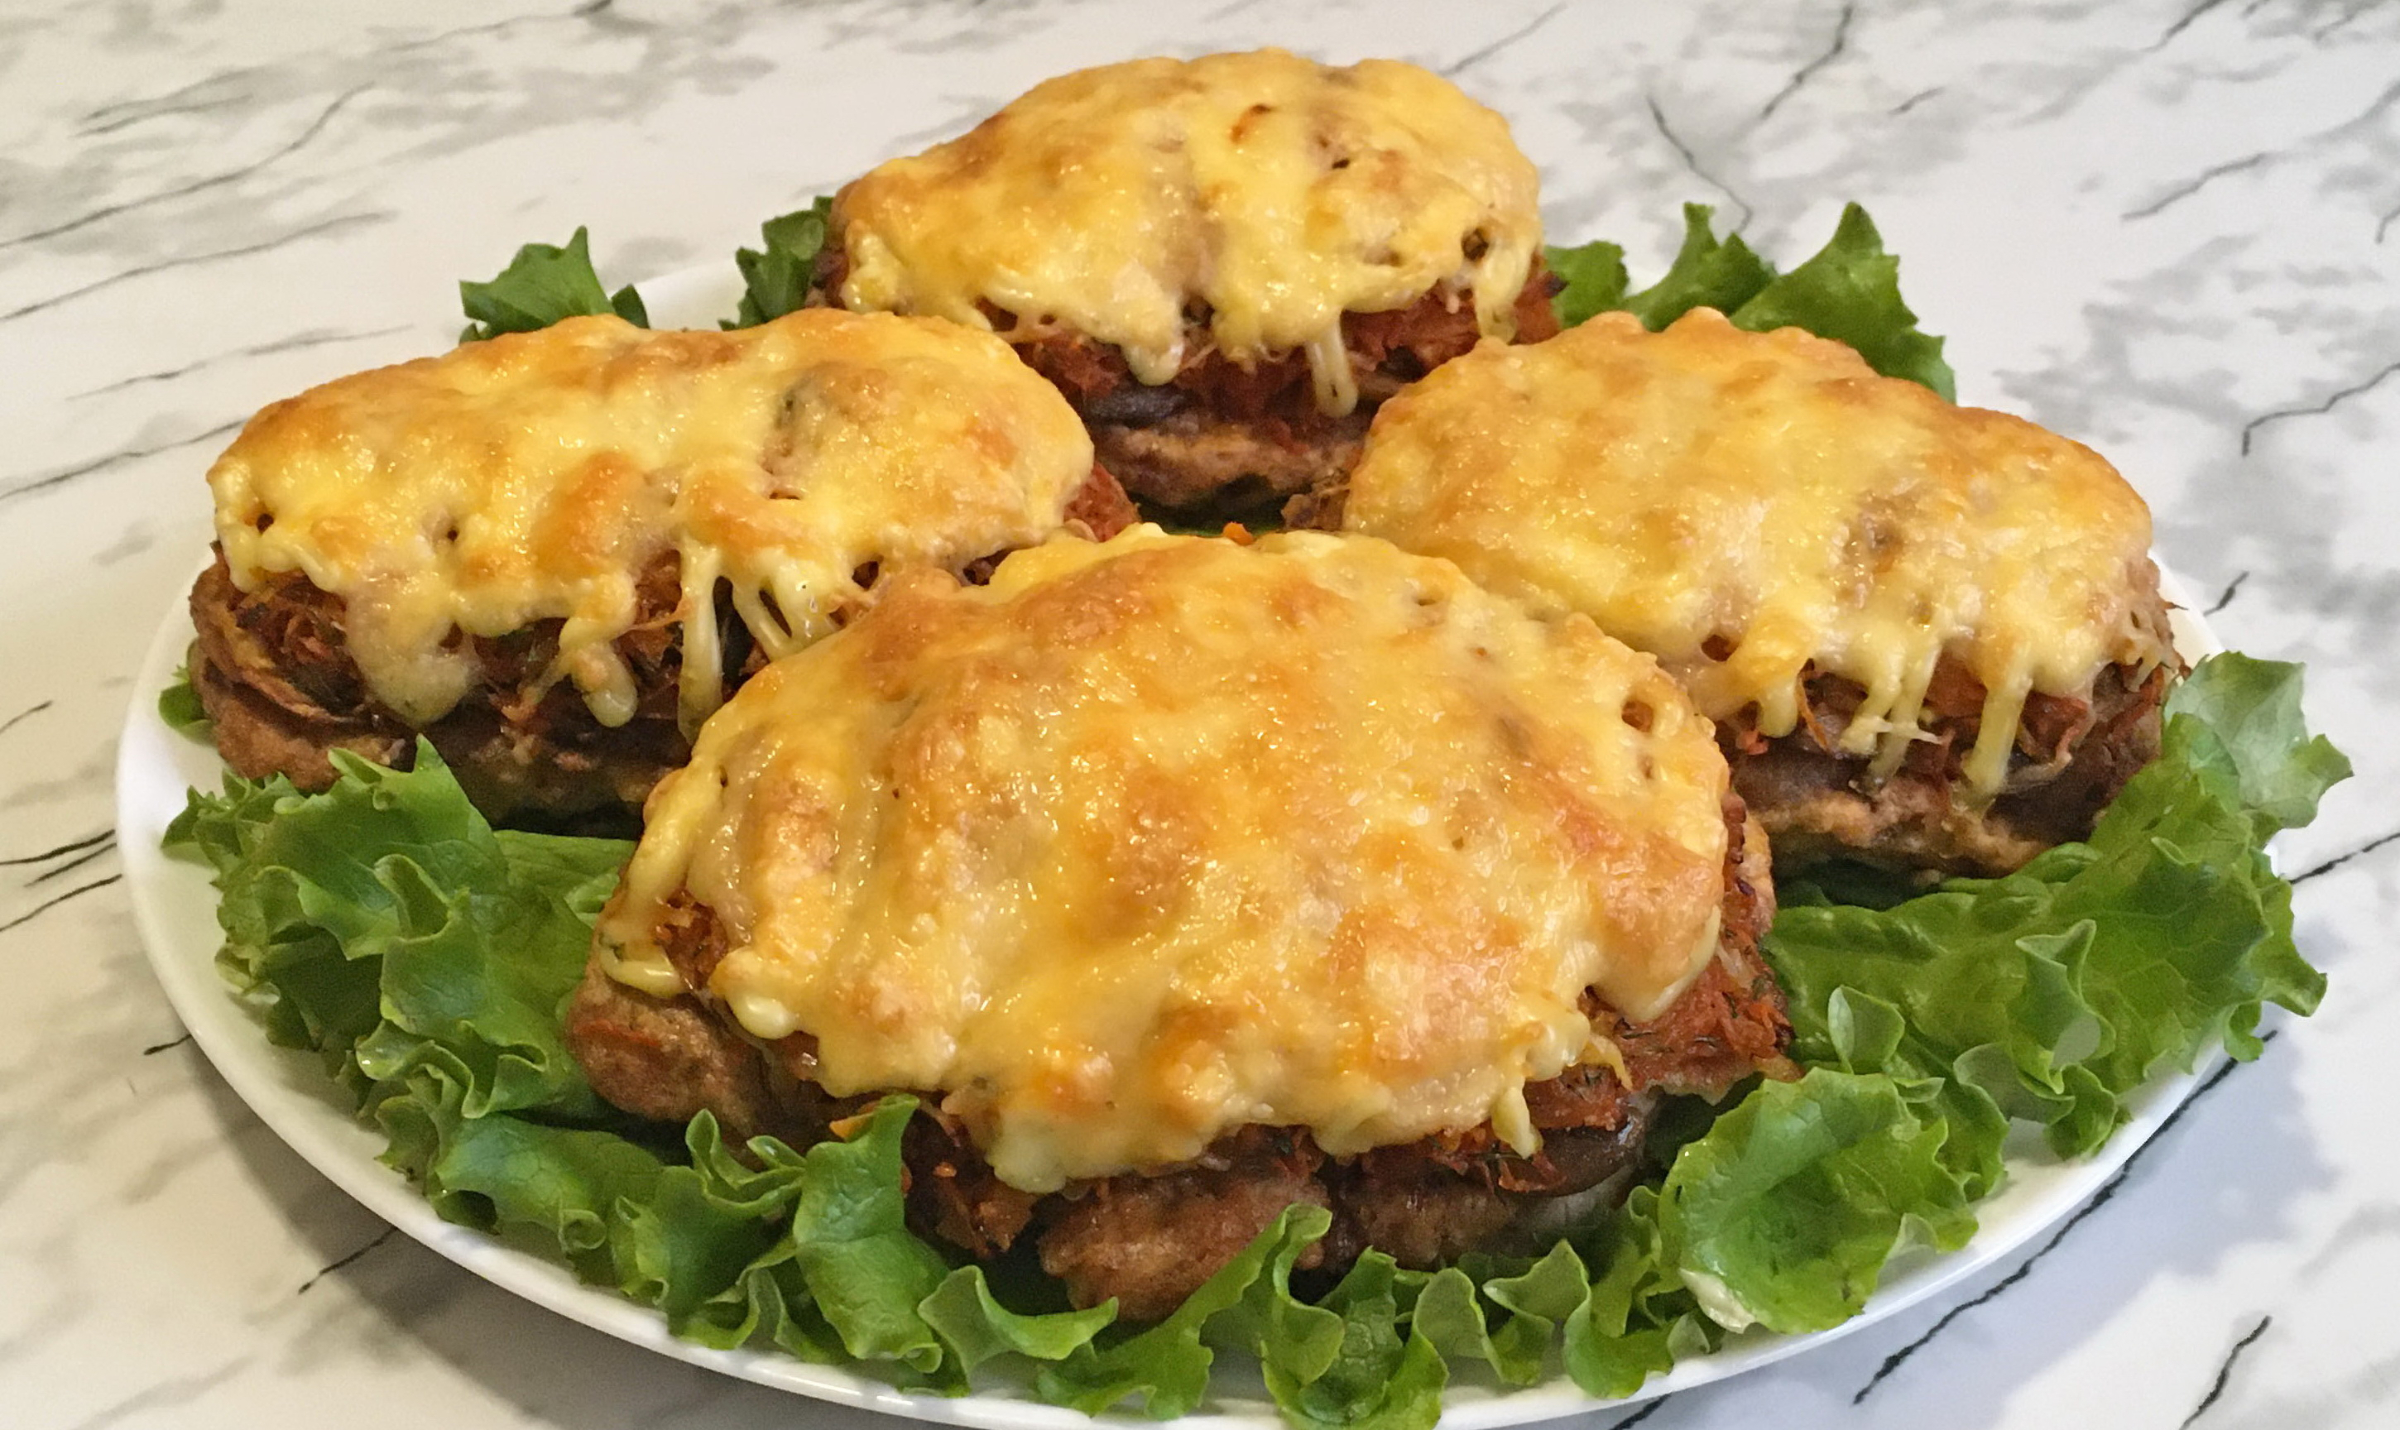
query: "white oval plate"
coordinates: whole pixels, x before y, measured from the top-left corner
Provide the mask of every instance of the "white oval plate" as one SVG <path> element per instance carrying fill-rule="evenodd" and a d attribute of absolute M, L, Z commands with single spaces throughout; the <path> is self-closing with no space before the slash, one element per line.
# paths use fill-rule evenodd
<path fill-rule="evenodd" d="M 500 1287 L 633 1344 L 723 1373 L 827 1401 L 929 1421 L 1012 1430 L 1069 1430 L 1092 1422 L 1079 1412 L 1032 1401 L 1021 1387 L 996 1379 L 961 1399 L 906 1393 L 868 1375 L 763 1352 L 713 1350 L 677 1340 L 657 1313 L 576 1281 L 569 1272 L 438 1218 L 410 1183 L 377 1161 L 381 1136 L 357 1121 L 313 1054 L 273 1046 L 216 972 L 216 895 L 203 865 L 165 856 L 159 842 L 192 787 L 216 789 L 224 769 L 211 747 L 173 732 L 157 715 L 156 694 L 172 682 L 194 632 L 179 602 L 155 636 L 137 679 L 118 754 L 118 829 L 126 880 L 150 961 L 171 1004 L 230 1087 L 299 1155 L 363 1205 L 431 1249 Z M 2063 1164 L 2041 1153 L 2035 1138 L 2015 1139 L 2002 1189 L 1976 1208 L 1981 1228 L 1966 1247 L 1943 1256 L 1915 1250 L 1896 1257 L 1864 1313 L 1838 1327 L 1809 1336 L 1737 1335 L 1715 1354 L 1686 1360 L 1642 1387 L 1636 1402 L 1742 1373 L 1839 1337 L 1925 1300 L 2003 1258 L 2085 1201 L 2153 1134 L 2196 1085 L 2201 1072 L 2156 1079 L 2131 1098 L 2131 1119 L 2094 1159 Z M 1456 1430 L 1513 1425 L 1600 1408 L 1565 1378 L 1515 1391 L 1465 1373 L 1447 1394 L 1444 1425 Z M 739 287 L 729 274 L 681 274 L 644 286 L 656 321 L 704 326 L 732 311 Z M 1221 1358 L 1208 1411 L 1187 1418 L 1193 1426 L 1281 1426 L 1253 1375 Z M 2189 660 L 2222 650 L 2172 575 L 2161 575 L 2180 649 Z"/>

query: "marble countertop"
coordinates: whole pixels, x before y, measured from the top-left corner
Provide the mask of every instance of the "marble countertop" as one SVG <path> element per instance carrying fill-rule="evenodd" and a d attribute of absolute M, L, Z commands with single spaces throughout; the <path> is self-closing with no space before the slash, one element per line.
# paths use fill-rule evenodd
<path fill-rule="evenodd" d="M 0 1420 L 17 1427 L 686 1427 L 873 1421 L 634 1351 L 478 1281 L 376 1221 L 267 1133 L 190 1045 L 145 967 L 112 847 L 111 763 L 134 664 L 208 540 L 204 467 L 256 407 L 338 373 L 438 349 L 456 334 L 455 280 L 491 274 L 523 240 L 561 241 L 581 223 L 612 282 L 725 261 L 759 224 L 884 157 L 950 134 L 1049 72 L 1132 55 L 1283 44 L 1334 59 L 1393 53 L 1438 68 L 1505 113 L 1544 172 L 1552 236 L 1624 241 L 1637 274 L 1664 266 L 1685 200 L 1709 201 L 1787 263 L 1823 242 L 1845 198 L 1873 210 L 1929 330 L 1949 335 L 1963 399 L 2027 414 L 2109 454 L 2156 508 L 2159 544 L 2235 647 L 2310 662 L 2310 712 L 2360 769 L 2287 849 L 2304 949 L 2333 979 L 2324 1008 L 2207 1090 L 2084 1210 L 1958 1291 L 1776 1367 L 1579 1425 L 2359 1427 L 2400 1423 L 2400 1168 L 2376 1019 L 2400 1011 L 2389 930 L 2400 912 L 2400 756 L 2375 738 L 2400 689 L 2400 347 L 2400 10 L 2368 0 L 2064 0 L 2018 16 L 1981 4 L 1541 4 L 696 3 L 422 0 L 405 8 L 229 2 L 11 6 L 0 29 L 0 430 L 0 833 L 0 1361 Z"/>

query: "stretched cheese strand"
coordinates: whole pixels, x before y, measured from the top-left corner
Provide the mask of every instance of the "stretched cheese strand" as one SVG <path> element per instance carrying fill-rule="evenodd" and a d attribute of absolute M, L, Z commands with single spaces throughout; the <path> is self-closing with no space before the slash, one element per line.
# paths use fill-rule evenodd
<path fill-rule="evenodd" d="M 218 537 L 237 585 L 251 591 L 272 573 L 297 571 L 342 602 L 347 649 L 379 701 L 415 725 L 451 710 L 476 679 L 463 636 L 502 637 L 547 619 L 562 620 L 556 659 L 535 690 L 569 679 L 603 725 L 621 725 L 635 713 L 635 680 L 613 643 L 633 626 L 643 573 L 670 555 L 680 561 L 681 715 L 692 730 L 723 698 L 716 593 L 722 583 L 755 639 L 772 656 L 807 645 L 865 597 L 855 575 L 864 564 L 960 564 L 1058 531 L 1064 508 L 1091 472 L 1091 443 L 1069 406 L 994 337 L 927 320 L 810 310 L 740 332 L 648 332 L 611 317 L 585 317 L 340 380 L 262 410 L 211 470 Z"/>

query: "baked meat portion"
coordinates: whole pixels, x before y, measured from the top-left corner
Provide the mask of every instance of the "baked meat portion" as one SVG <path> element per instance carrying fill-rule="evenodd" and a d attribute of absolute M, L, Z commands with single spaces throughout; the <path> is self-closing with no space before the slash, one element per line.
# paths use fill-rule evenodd
<path fill-rule="evenodd" d="M 997 332 L 1078 407 L 1102 458 L 1139 499 L 1187 518 L 1251 517 L 1348 470 L 1374 408 L 1394 391 L 1475 346 L 1479 338 L 1533 342 L 1557 330 L 1540 244 L 1539 177 L 1502 118 L 1432 71 L 1390 60 L 1335 67 L 1273 48 L 1249 53 L 1131 60 L 1055 77 L 1021 95 L 957 138 L 877 166 L 834 195 L 815 286 L 821 300 L 851 309 L 936 316 Z"/>
<path fill-rule="evenodd" d="M 296 572 L 272 574 L 253 591 L 240 591 L 222 554 L 192 587 L 189 604 L 196 634 L 187 669 L 227 765 L 250 779 L 282 773 L 303 790 L 322 790 L 334 781 L 330 751 L 342 749 L 384 765 L 406 768 L 420 733 L 432 742 L 478 807 L 493 818 L 532 815 L 557 818 L 638 807 L 653 785 L 690 755 L 678 710 L 682 636 L 680 557 L 670 550 L 643 569 L 632 626 L 612 644 L 633 680 L 637 700 L 630 720 L 604 726 L 570 682 L 545 679 L 558 653 L 562 620 L 545 620 L 498 638 L 454 636 L 453 647 L 471 656 L 475 675 L 464 698 L 437 720 L 415 727 L 376 699 L 346 643 L 345 603 Z M 1101 541 L 1130 525 L 1137 515 L 1118 483 L 1097 465 L 1062 515 L 1063 528 Z M 730 690 L 765 663 L 766 655 L 722 591 L 716 621 L 724 684 Z M 990 553 L 964 565 L 958 574 L 972 583 L 986 579 L 1005 553 Z M 871 588 L 879 574 L 871 564 L 852 574 L 858 588 Z"/>
<path fill-rule="evenodd" d="M 2097 813 L 2159 748 L 2159 704 L 2178 667 L 2141 497 L 2098 453 L 2016 416 L 1955 405 L 1919 383 L 1878 374 L 1852 349 L 1793 328 L 1754 334 L 1703 307 L 1652 333 L 1630 314 L 1606 313 L 1538 345 L 1485 345 L 1435 372 L 1383 407 L 1346 485 L 1317 493 L 1290 513 L 1299 523 L 1380 537 L 1419 554 L 1449 558 L 1480 583 L 1552 611 L 1574 611 L 1657 660 L 1716 725 L 1739 789 L 1771 833 L 1784 868 L 1836 853 L 1911 870 L 2004 875 L 2049 846 L 2088 835 Z"/>
<path fill-rule="evenodd" d="M 1220 1138 L 1190 1163 L 1071 1182 L 1053 1194 L 1033 1195 L 1000 1182 L 959 1121 L 941 1110 L 941 1089 L 911 1089 L 924 1104 L 904 1146 L 911 1226 L 976 1258 L 990 1258 L 1029 1238 L 1044 1269 L 1062 1280 L 1078 1306 L 1116 1298 L 1127 1320 L 1154 1320 L 1169 1313 L 1293 1203 L 1329 1207 L 1335 1226 L 1300 1265 L 1336 1273 L 1371 1246 L 1419 1268 L 1499 1245 L 1565 1197 L 1615 1195 L 1640 1162 L 1653 1111 L 1663 1093 L 1720 1097 L 1750 1075 L 1789 1076 L 1784 1002 L 1757 949 L 1774 912 L 1765 844 L 1737 798 L 1727 799 L 1729 832 L 1718 954 L 1667 1010 L 1645 1023 L 1625 1019 L 1594 993 L 1584 999 L 1597 1041 L 1615 1052 L 1523 1090 L 1541 1145 L 1530 1157 L 1513 1151 L 1490 1122 L 1352 1156 L 1329 1156 L 1303 1128 L 1248 1126 Z M 803 1146 L 831 1135 L 831 1123 L 869 1106 L 879 1094 L 834 1098 L 816 1084 L 815 1040 L 799 1033 L 768 1044 L 745 1036 L 721 1006 L 702 992 L 657 999 L 608 978 L 595 958 L 568 1009 L 567 1039 L 598 1093 L 634 1115 L 676 1122 L 709 1110 L 736 1140 L 763 1133 Z M 723 924 L 688 895 L 669 900 L 655 936 L 688 989 L 704 989 L 727 948 Z"/>
<path fill-rule="evenodd" d="M 1105 538 L 1134 516 L 1070 406 L 996 337 L 937 320 L 813 309 L 734 331 L 648 330 L 613 316 L 582 316 L 333 380 L 262 409 L 209 468 L 218 562 L 194 589 L 195 679 L 231 763 L 250 775 L 283 771 L 310 789 L 328 782 L 333 748 L 402 760 L 420 733 L 433 739 L 487 813 L 562 818 L 637 805 L 760 652 L 769 660 L 805 649 L 877 599 L 867 584 L 910 567 L 964 574 L 1063 533 Z"/>

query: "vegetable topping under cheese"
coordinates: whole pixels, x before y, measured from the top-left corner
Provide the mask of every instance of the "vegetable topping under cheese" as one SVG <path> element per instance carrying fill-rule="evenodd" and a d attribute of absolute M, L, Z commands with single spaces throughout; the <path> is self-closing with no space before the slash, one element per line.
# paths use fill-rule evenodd
<path fill-rule="evenodd" d="M 1301 1125 L 1337 1155 L 1485 1123 L 1527 1154 L 1537 1145 L 1521 1089 L 1612 1053 L 1578 1003 L 1588 987 L 1637 1020 L 1666 1008 L 1715 953 L 1724 888 L 1726 768 L 1708 727 L 1658 667 L 1577 617 L 1539 620 L 1438 562 L 1365 538 L 1290 532 L 1246 547 L 1141 527 L 1102 545 L 1060 540 L 1010 556 L 985 589 L 917 572 L 842 632 L 754 676 L 702 730 L 691 765 L 664 781 L 596 946 L 611 977 L 661 997 L 684 991 L 654 936 L 669 900 L 684 892 L 712 910 L 727 938 L 707 988 L 755 1038 L 814 1037 L 818 1082 L 837 1095 L 898 1088 L 944 1094 L 1003 1180 L 1028 1191 L 1190 1159 L 1228 1129 Z"/>
<path fill-rule="evenodd" d="M 1186 321 L 1204 312 L 1217 349 L 1241 366 L 1301 348 L 1309 355 L 1320 407 L 1339 416 L 1357 401 L 1340 326 L 1342 313 L 1401 309 L 1436 288 L 1473 303 L 1482 332 L 1506 338 L 1540 242 L 1536 170 L 1515 146 L 1504 120 L 1428 70 L 1383 59 L 1335 69 L 1278 49 L 1189 60 L 1141 59 L 1047 80 L 959 139 L 883 165 L 845 188 L 835 204 L 848 267 L 840 296 L 845 307 L 929 314 L 988 328 L 987 302 L 1016 320 L 1016 340 L 1063 328 L 1118 347 L 1142 383 L 1168 383 L 1186 360 Z"/>
<path fill-rule="evenodd" d="M 1763 735 L 1788 735 L 1802 718 L 1802 679 L 1809 667 L 1856 681 L 1868 693 L 1838 742 L 1889 775 L 1916 736 L 1926 689 L 1945 653 L 1962 662 L 1987 690 L 1976 744 L 1963 767 L 1971 793 L 1987 798 L 2001 790 L 2028 692 L 2083 696 L 2107 664 L 2151 665 L 2166 656 L 2162 635 L 2140 617 L 2154 591 L 2147 506 L 2107 463 L 2085 447 L 2010 415 L 1950 405 L 1915 382 L 1877 376 L 1850 348 L 1791 329 L 1753 335 L 1704 308 L 1651 335 L 1629 314 L 1605 314 L 1540 345 L 1480 347 L 1383 405 L 1349 485 L 1343 525 L 1458 564 L 1489 587 L 1593 617 L 1604 630 L 1658 656 L 1713 719 L 1753 706 Z"/>
<path fill-rule="evenodd" d="M 343 602 L 347 647 L 378 700 L 417 726 L 441 717 L 465 694 L 475 672 L 458 636 L 502 636 L 544 619 L 563 619 L 557 661 L 542 683 L 571 679 L 604 725 L 632 717 L 638 692 L 613 642 L 632 625 L 642 571 L 671 553 L 681 561 L 682 717 L 691 729 L 722 699 L 715 593 L 721 581 L 758 644 L 772 657 L 807 644 L 864 597 L 855 575 L 862 564 L 959 563 L 1048 537 L 1093 467 L 1090 440 L 1070 407 L 996 338 L 937 321 L 814 310 L 737 332 L 649 332 L 612 317 L 582 317 L 333 382 L 261 411 L 211 471 L 218 537 L 237 585 L 252 590 L 269 574 L 296 570 Z"/>

